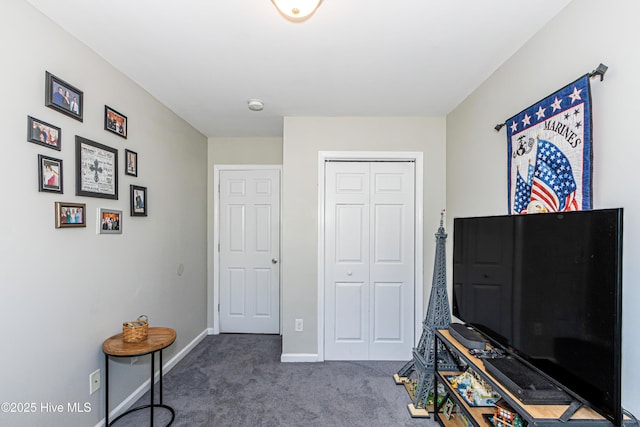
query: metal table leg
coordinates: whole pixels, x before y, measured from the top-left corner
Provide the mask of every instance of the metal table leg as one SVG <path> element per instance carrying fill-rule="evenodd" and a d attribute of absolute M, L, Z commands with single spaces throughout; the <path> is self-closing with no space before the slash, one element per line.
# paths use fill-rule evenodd
<path fill-rule="evenodd" d="M 163 387 L 162 364 L 162 350 L 159 350 L 159 360 L 160 364 L 159 371 L 159 403 L 155 403 L 155 352 L 151 352 L 151 370 L 150 379 L 151 383 L 150 388 L 150 404 L 130 409 L 117 417 L 109 424 L 108 393 L 109 388 L 108 383 L 108 360 L 109 356 L 105 354 L 105 374 L 106 378 L 105 385 L 105 408 L 106 412 L 105 419 L 105 425 L 108 427 L 116 422 L 121 418 L 126 415 L 133 412 L 148 408 L 150 409 L 150 426 L 154 427 L 154 408 L 159 407 L 167 409 L 171 414 L 171 418 L 166 426 L 167 427 L 171 425 L 175 418 L 175 412 L 173 408 L 163 403 Z"/>
<path fill-rule="evenodd" d="M 109 427 L 109 368 L 109 357 L 106 353 L 105 356 L 105 427 Z"/>
<path fill-rule="evenodd" d="M 150 399 L 150 426 L 153 427 L 154 423 L 154 389 L 155 377 L 154 379 L 155 369 L 154 363 L 155 361 L 155 354 L 153 351 L 151 354 L 151 373 L 150 380 L 151 378 Z"/>

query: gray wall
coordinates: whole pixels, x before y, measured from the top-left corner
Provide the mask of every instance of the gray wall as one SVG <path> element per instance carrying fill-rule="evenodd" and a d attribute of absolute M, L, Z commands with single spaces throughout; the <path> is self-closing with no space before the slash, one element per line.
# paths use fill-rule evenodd
<path fill-rule="evenodd" d="M 257 164 L 282 165 L 282 138 L 209 138 L 208 143 L 209 166 L 224 164 L 228 165 L 235 164 Z"/>
<path fill-rule="evenodd" d="M 214 259 L 216 252 L 214 247 L 215 207 L 214 168 L 217 165 L 282 165 L 282 138 L 264 137 L 243 138 L 239 137 L 216 138 L 212 137 L 208 139 L 208 158 L 207 195 L 208 217 L 207 229 L 208 243 L 208 291 L 207 295 L 208 317 L 207 323 L 210 333 L 214 333 L 215 329 L 214 312 L 214 274 L 218 274 L 214 270 Z"/>
<path fill-rule="evenodd" d="M 287 117 L 284 124 L 283 159 L 282 235 L 283 351 L 284 355 L 316 355 L 318 340 L 317 310 L 318 278 L 317 266 L 318 250 L 318 157 L 319 151 L 403 151 L 422 152 L 424 165 L 424 197 L 423 210 L 425 295 L 429 294 L 434 254 L 433 236 L 439 223 L 441 209 L 445 207 L 445 118 L 295 118 Z M 304 332 L 294 332 L 294 323 L 296 318 L 304 319 Z"/>
<path fill-rule="evenodd" d="M 583 0 L 573 2 L 536 35 L 447 117 L 447 203 L 449 229 L 455 216 L 507 214 L 506 129 L 498 133 L 493 130 L 494 126 L 593 69 L 601 62 L 610 67 L 603 82 L 598 79 L 591 80 L 593 111 L 593 182 L 594 208 L 624 207 L 623 338 L 623 406 L 640 416 L 640 363 L 640 343 L 637 338 L 637 326 L 640 322 L 640 288 L 636 285 L 640 279 L 640 201 L 635 180 L 640 149 L 634 129 L 640 115 L 637 96 L 640 92 L 640 56 L 636 54 L 640 31 L 637 20 L 640 15 L 640 2 L 633 0 L 609 2 Z"/>
<path fill-rule="evenodd" d="M 3 161 L 0 170 L 0 322 L 3 326 L 3 342 L 0 354 L 0 402 L 35 402 L 38 414 L 0 414 L 0 425 L 23 426 L 46 425 L 83 426 L 96 425 L 104 416 L 104 384 L 98 392 L 89 396 L 89 374 L 100 367 L 104 375 L 103 340 L 121 331 L 121 323 L 147 313 L 152 326 L 168 326 L 177 329 L 178 341 L 164 353 L 167 363 L 206 329 L 206 207 L 207 139 L 90 50 L 21 0 L 0 1 L 0 15 L 5 18 L 0 27 L 3 99 L 1 110 Z M 75 134 L 119 149 L 119 200 L 110 200 L 75 196 Z M 84 122 L 79 122 L 44 106 L 45 69 L 84 91 Z M 131 367 L 128 359 L 112 364 L 111 398 L 113 408 L 149 378 L 148 356 Z M 38 193 L 37 160 L 38 153 L 64 160 L 64 194 Z M 27 114 L 62 128 L 62 151 L 56 151 L 26 141 Z M 54 201 L 87 203 L 87 227 L 78 229 L 54 229 Z M 123 235 L 96 235 L 96 211 L 99 207 L 123 210 Z M 102 129 L 105 103 L 129 117 L 127 140 Z M 149 217 L 129 217 L 129 184 L 148 187 Z M 123 173 L 125 147 L 139 154 L 139 174 L 136 179 Z M 67 402 L 89 403 L 92 411 L 82 414 L 67 413 Z M 40 403 L 64 404 L 65 413 L 53 415 L 40 412 Z M 184 264 L 184 275 L 177 276 L 178 264 Z"/>

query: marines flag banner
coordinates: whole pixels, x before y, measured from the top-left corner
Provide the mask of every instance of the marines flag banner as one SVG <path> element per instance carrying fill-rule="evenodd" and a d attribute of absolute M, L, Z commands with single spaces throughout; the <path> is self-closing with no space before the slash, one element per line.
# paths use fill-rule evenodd
<path fill-rule="evenodd" d="M 586 75 L 533 105 L 506 121 L 508 141 L 508 154 L 509 214 L 517 214 L 587 210 L 592 208 L 592 126 L 589 76 Z"/>

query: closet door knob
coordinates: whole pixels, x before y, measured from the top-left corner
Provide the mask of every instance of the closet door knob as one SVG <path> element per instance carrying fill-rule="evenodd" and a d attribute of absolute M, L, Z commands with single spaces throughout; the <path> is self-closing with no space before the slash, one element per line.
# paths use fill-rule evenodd
<path fill-rule="evenodd" d="M 278 263 L 278 259 L 276 258 L 274 258 L 271 260 L 272 264 L 276 264 Z"/>

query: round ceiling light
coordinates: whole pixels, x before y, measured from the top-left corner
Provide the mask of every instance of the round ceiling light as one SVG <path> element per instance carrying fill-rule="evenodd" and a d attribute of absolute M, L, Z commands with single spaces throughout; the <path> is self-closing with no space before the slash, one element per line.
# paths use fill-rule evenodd
<path fill-rule="evenodd" d="M 264 104 L 262 100 L 258 99 L 250 99 L 248 102 L 248 106 L 249 110 L 254 111 L 262 111 L 264 107 Z"/>
<path fill-rule="evenodd" d="M 272 1 L 279 11 L 288 19 L 292 21 L 302 21 L 310 17 L 322 2 L 322 0 L 272 0 Z"/>

